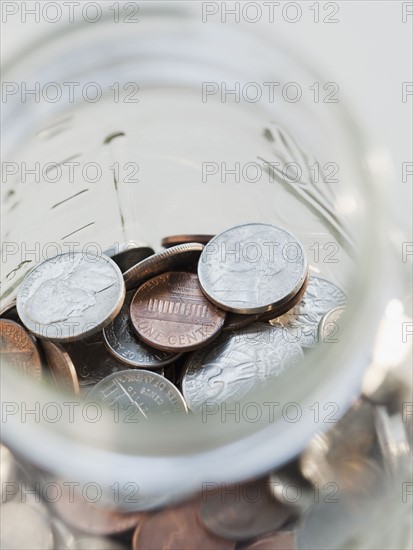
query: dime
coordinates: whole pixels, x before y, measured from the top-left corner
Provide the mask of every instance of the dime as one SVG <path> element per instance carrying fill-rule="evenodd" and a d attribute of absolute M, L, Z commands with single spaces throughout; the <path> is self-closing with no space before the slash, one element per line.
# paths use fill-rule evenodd
<path fill-rule="evenodd" d="M 70 526 L 89 534 L 98 535 L 107 535 L 125 532 L 135 528 L 143 517 L 142 512 L 124 513 L 95 504 L 83 498 L 78 492 L 73 491 L 73 484 L 63 482 L 59 484 L 62 494 L 60 498 L 51 504 L 52 509 Z"/>
<path fill-rule="evenodd" d="M 307 289 L 299 303 L 290 311 L 284 315 L 271 321 L 271 324 L 282 326 L 286 330 L 300 343 L 302 347 L 312 347 L 316 345 L 318 341 L 318 328 L 323 315 L 333 308 L 346 303 L 347 296 L 341 289 L 331 282 L 321 277 L 310 275 Z"/>
<path fill-rule="evenodd" d="M 161 245 L 165 248 L 169 248 L 173 246 L 190 243 L 200 243 L 206 245 L 215 235 L 196 234 L 191 235 L 175 235 L 162 238 Z"/>
<path fill-rule="evenodd" d="M 0 507 L 1 541 L 1 548 L 12 550 L 52 550 L 54 546 L 52 530 L 48 519 L 29 505 L 22 502 L 12 501 L 5 504 Z"/>
<path fill-rule="evenodd" d="M 133 367 L 143 367 L 147 369 L 156 369 L 177 359 L 181 355 L 176 353 L 170 353 L 153 348 L 144 343 L 135 333 L 132 327 L 129 313 L 134 291 L 127 293 L 125 301 L 120 312 L 112 323 L 104 329 L 103 334 L 108 349 L 116 358 Z"/>
<path fill-rule="evenodd" d="M 196 274 L 183 272 L 167 272 L 149 280 L 140 287 L 136 292 L 131 303 L 130 313 L 132 325 L 139 336 L 150 345 L 162 350 L 182 352 L 196 349 L 204 345 L 216 337 L 223 326 L 226 313 L 207 300 L 202 292 Z"/>
<path fill-rule="evenodd" d="M 188 266 L 199 260 L 198 259 L 204 247 L 201 243 L 188 243 L 169 248 L 150 257 L 140 262 L 124 273 L 124 278 L 127 290 L 136 288 L 149 279 L 167 271 L 176 270 L 187 270 Z"/>
<path fill-rule="evenodd" d="M 123 273 L 139 262 L 147 258 L 155 253 L 153 249 L 144 244 L 131 241 L 124 243 L 117 243 L 107 250 L 102 253 L 109 257 L 119 266 L 119 267 Z"/>
<path fill-rule="evenodd" d="M 134 550 L 226 550 L 235 550 L 235 542 L 222 539 L 212 534 L 206 530 L 200 522 L 197 513 L 197 507 L 195 503 L 189 503 L 187 504 L 165 509 L 160 512 L 146 516 L 143 521 L 139 524 L 134 534 L 132 546 Z"/>
<path fill-rule="evenodd" d="M 37 380 L 41 379 L 42 371 L 41 357 L 37 345 L 26 330 L 19 324 L 13 321 L 6 319 L 0 319 L 0 355 L 2 364 L 8 364 L 20 374 Z"/>
<path fill-rule="evenodd" d="M 207 244 L 198 263 L 198 274 L 202 290 L 212 302 L 226 310 L 238 313 L 263 313 L 273 309 L 296 294 L 302 286 L 307 275 L 307 263 L 303 247 L 290 233 L 273 225 L 265 224 L 247 224 L 232 228 L 218 235 Z"/>
<path fill-rule="evenodd" d="M 97 332 L 112 321 L 119 311 L 123 303 L 125 295 L 125 287 L 120 269 L 109 257 L 74 252 L 56 256 L 45 261 L 33 269 L 23 280 L 17 296 L 17 311 L 24 325 L 36 335 L 49 340 L 64 342 L 84 338 Z"/>
<path fill-rule="evenodd" d="M 75 367 L 78 377 L 81 393 L 84 395 L 101 380 L 114 373 L 125 370 L 125 364 L 115 359 L 113 355 L 109 354 L 106 347 L 103 342 L 102 334 L 100 334 L 98 340 L 95 335 L 92 338 L 69 343 L 64 345 L 64 348 L 68 353 Z"/>
<path fill-rule="evenodd" d="M 277 533 L 261 538 L 250 544 L 244 547 L 243 550 L 297 550 L 296 535 L 294 531 L 278 531 Z"/>
<path fill-rule="evenodd" d="M 339 341 L 338 336 L 340 328 L 340 321 L 346 310 L 346 307 L 340 306 L 329 310 L 322 318 L 319 324 L 319 338 L 321 342 L 328 343 L 336 343 Z"/>
<path fill-rule="evenodd" d="M 43 340 L 41 344 L 43 350 L 54 382 L 59 389 L 78 395 L 79 393 L 79 383 L 77 373 L 70 356 L 60 344 L 49 341 Z"/>
<path fill-rule="evenodd" d="M 259 321 L 263 322 L 270 321 L 279 317 L 283 315 L 292 309 L 302 298 L 308 286 L 309 277 L 307 276 L 301 289 L 291 298 L 281 305 L 275 310 L 261 314 Z"/>
<path fill-rule="evenodd" d="M 184 396 L 189 408 L 194 411 L 201 411 L 205 403 L 216 403 L 233 402 L 243 398 L 250 391 L 264 386 L 271 380 L 278 376 L 287 369 L 292 367 L 302 359 L 303 353 L 300 345 L 295 342 L 290 342 L 284 338 L 282 328 L 256 323 L 238 333 L 224 333 L 209 346 L 194 353 L 188 359 L 182 380 L 182 388 Z"/>
<path fill-rule="evenodd" d="M 139 421 L 157 415 L 167 415 L 187 411 L 187 406 L 181 394 L 169 380 L 153 372 L 142 370 L 130 370 L 112 374 L 97 384 L 88 394 L 88 400 L 98 400 L 112 407 L 116 406 L 120 413 L 128 415 L 129 421 Z"/>
<path fill-rule="evenodd" d="M 242 484 L 238 483 L 233 486 L 225 486 L 210 492 L 204 492 L 200 509 L 200 518 L 207 528 L 218 536 L 234 540 L 244 540 L 263 535 L 275 531 L 288 521 L 291 515 L 290 510 L 272 498 L 267 481 L 261 479 Z"/>

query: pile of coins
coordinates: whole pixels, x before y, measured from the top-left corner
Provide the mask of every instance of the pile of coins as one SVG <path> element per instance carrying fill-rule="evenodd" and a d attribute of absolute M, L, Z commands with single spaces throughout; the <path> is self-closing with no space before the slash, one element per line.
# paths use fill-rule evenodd
<path fill-rule="evenodd" d="M 200 412 L 205 405 L 236 402 L 298 364 L 306 351 L 321 342 L 336 342 L 347 298 L 345 292 L 329 280 L 310 274 L 303 246 L 291 233 L 272 225 L 255 223 L 234 227 L 218 235 L 180 235 L 163 238 L 161 253 L 141 243 L 129 243 L 109 249 L 101 255 L 77 252 L 50 257 L 27 274 L 18 290 L 17 299 L 0 312 L 1 356 L 13 369 L 37 382 L 46 377 L 60 390 L 130 412 L 131 407 L 138 418 L 146 421 L 154 415 Z M 272 474 L 228 487 L 210 487 L 188 503 L 151 512 L 123 513 L 86 502 L 79 494 L 73 502 L 65 494 L 53 504 L 19 498 L 14 491 L 2 496 L 1 519 L 7 528 L 2 536 L 7 548 L 121 549 L 193 549 L 240 550 L 322 548 L 317 536 L 325 519 L 316 503 L 330 496 L 331 483 L 337 480 L 344 504 L 333 508 L 332 525 L 354 508 L 353 498 L 372 494 L 385 473 L 395 474 L 395 456 L 406 456 L 406 440 L 393 441 L 390 426 L 400 425 L 400 415 L 365 400 L 359 400 L 336 427 L 325 435 L 317 435 L 302 456 Z M 25 478 L 5 447 L 6 481 Z M 285 498 L 292 483 L 301 491 L 299 500 Z M 16 517 L 29 528 L 16 537 Z"/>

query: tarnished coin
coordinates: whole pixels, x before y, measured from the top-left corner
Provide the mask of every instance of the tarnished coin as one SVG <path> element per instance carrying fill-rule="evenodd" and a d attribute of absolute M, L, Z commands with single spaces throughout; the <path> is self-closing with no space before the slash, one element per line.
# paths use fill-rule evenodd
<path fill-rule="evenodd" d="M 208 243 L 215 235 L 195 234 L 191 235 L 176 235 L 164 237 L 161 242 L 161 246 L 168 248 L 179 245 L 183 244 L 192 243 L 200 243 L 204 245 Z"/>
<path fill-rule="evenodd" d="M 182 380 L 182 391 L 189 408 L 194 411 L 200 411 L 205 403 L 216 403 L 233 402 L 242 398 L 250 391 L 264 386 L 287 369 L 292 367 L 302 359 L 303 353 L 300 345 L 285 339 L 281 328 L 263 324 L 256 323 L 237 333 L 224 333 L 210 345 L 192 354 L 187 361 Z"/>
<path fill-rule="evenodd" d="M 92 338 L 69 343 L 64 345 L 64 349 L 68 352 L 77 372 L 81 394 L 84 395 L 96 384 L 111 374 L 125 370 L 125 364 L 117 359 L 108 352 L 103 340 L 102 334 L 99 334 L 99 339 L 94 336 Z"/>
<path fill-rule="evenodd" d="M 54 383 L 59 389 L 78 395 L 79 393 L 79 383 L 77 373 L 70 356 L 60 344 L 45 340 L 44 339 L 41 343 Z"/>
<path fill-rule="evenodd" d="M 235 550 L 235 542 L 229 541 L 216 536 L 206 530 L 204 526 L 201 524 L 197 515 L 197 506 L 194 502 L 188 504 L 165 509 L 160 512 L 146 516 L 138 526 L 134 534 L 132 546 L 134 550 Z"/>
<path fill-rule="evenodd" d="M 254 542 L 249 544 L 242 549 L 245 550 L 297 550 L 296 533 L 292 530 L 288 530 L 284 531 L 279 531 L 271 535 L 266 536 L 259 539 Z"/>
<path fill-rule="evenodd" d="M 47 518 L 29 505 L 22 502 L 12 501 L 0 506 L 1 541 L 0 545 L 2 549 L 13 550 L 52 550 L 54 547 L 53 536 L 50 524 Z"/>
<path fill-rule="evenodd" d="M 0 355 L 2 364 L 8 365 L 22 375 L 38 380 L 41 378 L 42 372 L 41 356 L 37 345 L 26 330 L 19 324 L 13 321 L 6 319 L 0 319 Z"/>
<path fill-rule="evenodd" d="M 132 327 L 130 319 L 130 305 L 135 291 L 131 291 L 127 293 L 125 301 L 120 312 L 112 323 L 104 329 L 103 334 L 108 350 L 117 358 L 125 363 L 134 367 L 142 367 L 148 369 L 156 369 L 177 359 L 181 354 L 162 351 L 149 346 L 138 337 Z"/>
<path fill-rule="evenodd" d="M 89 393 L 87 397 L 89 401 L 97 400 L 107 404 L 110 408 L 116 407 L 120 414 L 127 414 L 130 421 L 139 421 L 157 415 L 167 415 L 187 411 L 187 406 L 182 396 L 175 386 L 167 379 L 153 372 L 142 370 L 129 370 L 112 374 L 97 384 Z"/>
<path fill-rule="evenodd" d="M 303 297 L 297 305 L 286 314 L 271 321 L 271 324 L 281 326 L 294 338 L 304 347 L 312 347 L 316 345 L 318 341 L 318 328 L 323 315 L 336 306 L 344 305 L 347 299 L 346 295 L 341 289 L 331 282 L 318 276 L 310 275 L 309 280 L 308 287 Z"/>
<path fill-rule="evenodd" d="M 107 535 L 125 532 L 135 528 L 144 516 L 141 512 L 125 513 L 96 504 L 84 499 L 82 495 L 73 490 L 73 484 L 63 482 L 59 484 L 62 494 L 60 498 L 51 504 L 52 510 L 56 512 L 61 519 L 65 521 L 68 525 L 89 534 L 98 535 Z"/>
<path fill-rule="evenodd" d="M 297 293 L 304 283 L 308 269 L 304 249 L 294 236 L 282 229 L 272 225 L 259 223 L 238 226 L 219 234 L 206 245 L 198 264 L 198 275 L 202 289 L 212 302 L 226 310 L 238 313 L 263 313 L 276 308 Z"/>
<path fill-rule="evenodd" d="M 124 273 L 124 278 L 127 290 L 136 288 L 147 280 L 167 271 L 176 270 L 187 270 L 188 266 L 198 261 L 200 255 L 205 246 L 199 243 L 188 243 L 169 248 L 150 257 L 140 262 Z"/>
<path fill-rule="evenodd" d="M 319 324 L 319 338 L 321 342 L 328 343 L 339 343 L 339 337 L 340 325 L 341 319 L 345 312 L 346 308 L 341 306 L 329 310 L 322 318 Z"/>
<path fill-rule="evenodd" d="M 136 292 L 131 302 L 130 313 L 132 325 L 139 336 L 150 345 L 161 350 L 180 352 L 188 351 L 199 348 L 214 339 L 223 327 L 226 313 L 207 300 L 200 287 L 197 275 L 192 273 L 180 272 L 167 272 L 147 281 Z"/>
<path fill-rule="evenodd" d="M 111 258 L 119 267 L 123 273 L 139 262 L 147 258 L 155 253 L 153 249 L 145 244 L 133 241 L 129 241 L 124 243 L 116 243 L 110 248 L 102 253 Z"/>
<path fill-rule="evenodd" d="M 84 338 L 97 332 L 112 321 L 120 310 L 125 296 L 125 285 L 119 268 L 109 257 L 75 252 L 56 256 L 45 261 L 33 269 L 23 280 L 17 296 L 17 310 L 23 324 L 37 336 L 50 340 L 63 342 Z"/>
<path fill-rule="evenodd" d="M 275 531 L 288 521 L 291 515 L 291 511 L 272 498 L 267 481 L 261 479 L 242 484 L 238 483 L 234 486 L 224 486 L 218 489 L 203 493 L 202 503 L 200 507 L 200 518 L 207 528 L 218 536 L 233 540 L 244 540 L 263 535 Z"/>

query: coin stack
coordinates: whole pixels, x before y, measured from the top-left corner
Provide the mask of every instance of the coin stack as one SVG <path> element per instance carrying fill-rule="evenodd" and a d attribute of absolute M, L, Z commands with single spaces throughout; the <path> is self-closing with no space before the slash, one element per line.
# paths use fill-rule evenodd
<path fill-rule="evenodd" d="M 182 235 L 165 237 L 162 241 L 163 251 L 156 253 L 146 244 L 131 242 L 110 249 L 101 255 L 77 252 L 55 256 L 35 267 L 21 283 L 16 300 L 0 311 L 1 356 L 15 370 L 35 381 L 48 377 L 60 390 L 130 411 L 131 405 L 139 419 L 148 420 L 154 415 L 199 412 L 205 405 L 234 402 L 298 364 L 306 350 L 320 342 L 335 342 L 347 295 L 332 282 L 309 273 L 303 245 L 290 233 L 273 225 L 253 223 L 234 227 L 218 235 Z M 323 525 L 323 516 L 313 506 L 320 500 L 317 491 L 331 489 L 331 482 L 338 480 L 346 497 L 344 507 L 336 507 L 331 523 L 336 530 L 338 518 L 355 508 L 350 498 L 371 492 L 386 471 L 395 473 L 394 457 L 388 450 L 398 448 L 400 456 L 405 456 L 406 441 L 393 442 L 390 427 L 401 420 L 385 408 L 360 399 L 338 425 L 326 435 L 316 436 L 300 459 L 262 478 L 226 487 L 214 487 L 188 503 L 154 512 L 126 514 L 87 503 L 79 496 L 73 502 L 64 495 L 57 503 L 47 503 L 46 512 L 17 502 L 17 497 L 2 500 L 2 523 L 8 524 L 5 547 L 34 548 L 60 548 L 207 549 L 240 550 L 321 548 L 317 535 Z M 31 528 L 15 542 L 15 518 L 19 516 Z M 7 449 L 1 448 L 7 459 L 7 477 L 15 476 L 14 460 Z M 293 484 L 300 489 L 299 501 L 286 498 L 286 488 Z"/>

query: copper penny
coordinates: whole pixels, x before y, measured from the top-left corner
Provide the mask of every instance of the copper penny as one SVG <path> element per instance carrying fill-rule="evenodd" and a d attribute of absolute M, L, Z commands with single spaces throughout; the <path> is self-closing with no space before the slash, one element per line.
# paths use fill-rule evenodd
<path fill-rule="evenodd" d="M 135 528 L 143 517 L 143 512 L 123 513 L 117 510 L 105 508 L 101 505 L 95 504 L 85 500 L 80 494 L 73 490 L 73 486 L 69 483 L 59 482 L 62 493 L 62 497 L 51 505 L 57 514 L 70 526 L 90 534 L 97 535 L 108 535 L 125 532 Z"/>
<path fill-rule="evenodd" d="M 204 245 L 208 243 L 215 235 L 195 234 L 191 235 L 176 235 L 164 237 L 161 242 L 161 246 L 165 248 L 169 248 L 173 246 L 190 243 L 200 243 Z"/>
<path fill-rule="evenodd" d="M 147 343 L 156 348 L 167 351 L 188 351 L 200 348 L 218 335 L 223 326 L 225 318 L 225 312 L 209 302 L 202 291 L 196 274 L 184 272 L 167 272 L 152 279 L 140 287 L 135 294 L 131 303 L 131 322 L 138 335 Z"/>
<path fill-rule="evenodd" d="M 37 380 L 41 378 L 42 371 L 41 356 L 37 345 L 26 330 L 19 324 L 14 321 L 6 319 L 0 319 L 0 353 L 2 361 L 18 371 L 21 374 Z"/>
<path fill-rule="evenodd" d="M 261 538 L 243 548 L 245 550 L 296 550 L 297 546 L 296 541 L 296 536 L 294 531 L 280 531 L 272 535 Z"/>
<path fill-rule="evenodd" d="M 138 526 L 134 534 L 132 546 L 133 550 L 235 550 L 235 542 L 229 541 L 216 536 L 206 530 L 201 524 L 197 516 L 197 506 L 194 502 L 166 509 L 160 512 L 146 516 Z"/>
<path fill-rule="evenodd" d="M 205 245 L 198 243 L 188 243 L 169 248 L 147 258 L 138 263 L 124 273 L 124 279 L 127 290 L 136 288 L 149 279 L 167 271 L 176 270 L 186 270 L 192 264 L 197 262 Z"/>
<path fill-rule="evenodd" d="M 277 309 L 262 314 L 259 320 L 262 322 L 270 321 L 279 317 L 283 315 L 289 311 L 300 301 L 304 294 L 308 285 L 309 277 L 308 274 L 302 286 L 295 295 L 284 303 L 280 305 Z"/>
<path fill-rule="evenodd" d="M 57 387 L 63 391 L 69 392 L 78 395 L 79 393 L 79 383 L 76 371 L 70 356 L 60 344 L 45 340 L 41 342 L 41 344 L 43 350 L 54 382 Z"/>

